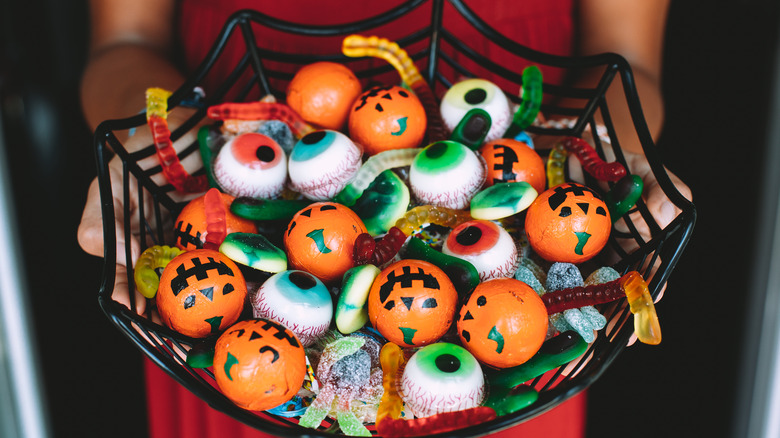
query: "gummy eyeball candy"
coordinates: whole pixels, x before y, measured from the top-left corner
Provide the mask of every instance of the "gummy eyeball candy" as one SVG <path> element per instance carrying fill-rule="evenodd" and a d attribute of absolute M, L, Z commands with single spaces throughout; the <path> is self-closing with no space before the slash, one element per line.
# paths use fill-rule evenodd
<path fill-rule="evenodd" d="M 197 249 L 182 253 L 169 262 L 161 275 L 156 301 L 161 320 L 165 325 L 182 334 L 195 338 L 200 338 L 219 333 L 237 321 L 242 311 L 247 293 L 245 280 L 238 267 L 232 260 L 217 251 L 205 249 Z"/>
<path fill-rule="evenodd" d="M 174 232 L 175 246 L 183 250 L 187 250 L 203 248 L 208 234 L 208 225 L 209 217 L 206 212 L 205 194 L 190 201 L 181 211 L 176 219 Z M 225 222 L 226 234 L 236 232 L 257 233 L 257 227 L 253 221 L 236 216 L 230 210 L 234 197 L 224 193 L 219 193 L 224 205 L 224 217 L 216 218 L 210 220 L 220 219 Z"/>
<path fill-rule="evenodd" d="M 287 104 L 309 123 L 328 129 L 339 130 L 345 125 L 351 106 L 362 90 L 362 86 L 353 72 L 347 67 L 342 64 L 330 62 L 317 62 L 305 66 L 298 70 L 288 86 L 287 95 Z"/>
<path fill-rule="evenodd" d="M 576 264 L 589 260 L 601 251 L 608 241 L 612 224 L 609 212 L 605 203 L 592 189 L 578 183 L 565 183 L 541 193 L 527 210 L 525 228 L 529 243 L 535 252 L 545 259 L 552 262 L 566 262 Z"/>
<path fill-rule="evenodd" d="M 546 170 L 544 162 L 539 154 L 525 143 L 511 139 L 500 139 L 483 145 L 479 151 L 481 155 L 485 160 L 487 165 L 487 177 L 485 185 L 490 186 L 496 183 L 521 181 L 529 183 L 538 193 L 544 192 L 546 184 Z"/>
<path fill-rule="evenodd" d="M 476 108 L 484 109 L 490 116 L 492 124 L 490 129 L 485 138 L 486 142 L 492 141 L 501 138 L 511 123 L 512 119 L 512 112 L 509 101 L 501 89 L 493 83 L 483 79 L 473 78 L 458 82 L 448 89 L 441 101 L 440 109 L 442 117 L 449 130 L 453 131 L 469 110 Z"/>
<path fill-rule="evenodd" d="M 452 324 L 458 299 L 457 293 L 451 281 L 443 271 L 431 263 L 413 259 L 405 259 L 392 264 L 382 271 L 372 285 L 368 299 L 368 313 L 371 324 L 388 340 L 404 347 L 413 347 L 425 345 L 435 342 L 443 336 Z"/>
<path fill-rule="evenodd" d="M 232 138 L 220 149 L 213 167 L 214 176 L 220 187 L 227 193 L 234 196 L 247 196 L 255 198 L 277 198 L 282 191 L 287 177 L 287 156 L 276 141 L 262 134 L 254 133 L 245 133 Z"/>
<path fill-rule="evenodd" d="M 465 209 L 474 195 L 483 185 L 486 171 L 484 161 L 477 155 L 463 144 L 452 141 L 440 141 L 427 146 L 415 157 L 410 168 L 409 180 L 413 195 L 422 203 L 457 209 Z"/>
<path fill-rule="evenodd" d="M 457 345 L 449 343 L 436 343 L 423 347 L 414 353 L 404 369 L 400 391 L 406 405 L 417 418 L 429 417 L 438 413 L 459 411 L 479 406 L 485 396 L 485 382 L 481 366 L 471 353 Z"/>
<path fill-rule="evenodd" d="M 451 231 L 444 243 L 442 250 L 443 253 L 467 260 L 476 268 L 479 273 L 481 281 L 502 277 L 509 277 L 515 274 L 518 264 L 517 249 L 513 239 L 505 229 L 493 222 L 484 220 L 473 220 L 461 224 Z"/>
<path fill-rule="evenodd" d="M 340 280 L 345 272 L 354 266 L 353 258 L 354 242 L 359 235 L 367 231 L 359 217 L 350 209 L 340 204 L 327 202 L 320 202 L 311 204 L 294 215 L 282 237 L 288 256 L 288 265 L 293 269 L 306 271 L 314 275 L 327 284 Z"/>
<path fill-rule="evenodd" d="M 548 325 L 548 312 L 542 300 L 531 287 L 520 281 L 512 278 L 498 278 L 481 283 L 476 287 L 465 305 L 461 307 L 457 327 L 462 345 L 481 362 L 499 368 L 513 367 L 524 363 L 537 352 L 546 338 Z"/>
<path fill-rule="evenodd" d="M 425 134 L 427 123 L 427 119 L 423 105 L 414 93 L 400 86 L 381 86 L 372 88 L 360 95 L 353 105 L 349 117 L 349 135 L 357 143 L 361 145 L 367 154 L 372 155 L 387 150 L 419 147 Z"/>
<path fill-rule="evenodd" d="M 302 194 L 309 199 L 317 201 L 330 200 L 345 187 L 356 175 L 362 163 L 362 151 L 347 136 L 337 131 L 329 130 L 321 130 L 308 134 L 299 140 L 293 148 L 288 161 L 288 171 L 292 189 Z"/>
<path fill-rule="evenodd" d="M 218 338 L 215 348 L 213 364 L 215 380 L 220 390 L 231 400 L 239 406 L 248 410 L 259 411 L 273 408 L 292 399 L 302 386 L 306 375 L 306 358 L 304 349 L 291 331 L 278 322 L 267 319 L 257 319 L 237 322 Z"/>
<path fill-rule="evenodd" d="M 266 318 L 274 320 L 282 324 L 293 332 L 304 347 L 309 346 L 327 332 L 333 317 L 333 305 L 330 293 L 325 285 L 317 278 L 306 272 L 294 270 L 287 270 L 273 275 L 262 284 L 252 300 L 253 315 L 257 318 Z"/>

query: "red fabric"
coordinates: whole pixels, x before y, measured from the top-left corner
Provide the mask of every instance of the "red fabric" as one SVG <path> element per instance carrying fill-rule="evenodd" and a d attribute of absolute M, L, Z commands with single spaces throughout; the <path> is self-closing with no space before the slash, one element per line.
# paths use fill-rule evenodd
<path fill-rule="evenodd" d="M 239 9 L 254 8 L 268 15 L 288 21 L 329 25 L 352 21 L 373 16 L 399 4 L 403 0 L 385 0 L 379 8 L 376 1 L 328 2 L 317 0 L 276 1 L 258 0 L 183 0 L 180 4 L 179 32 L 185 65 L 191 71 L 201 63 L 230 15 Z M 267 436 L 211 408 L 176 382 L 147 359 L 145 363 L 150 438 L 188 437 L 193 438 L 231 437 L 242 438 Z M 490 25 L 512 40 L 539 51 L 563 55 L 571 54 L 574 28 L 573 19 L 573 0 L 548 0 L 516 2 L 508 1 L 469 1 L 469 6 Z M 548 413 L 513 428 L 489 436 L 494 437 L 538 436 L 567 438 L 585 436 L 585 394 L 580 394 Z M 448 3 L 445 7 L 445 27 L 481 54 L 516 72 L 521 72 L 526 63 L 496 46 L 482 42 L 481 38 Z M 257 27 L 254 32 L 262 47 L 276 51 L 300 53 L 339 53 L 342 37 L 318 39 L 314 47 L 309 39 Z M 378 29 L 373 34 L 393 40 L 428 25 L 431 5 L 430 1 L 406 17 L 400 27 L 396 22 Z M 204 81 L 206 92 L 217 87 L 245 52 L 239 33 L 230 41 L 224 57 Z M 490 72 L 455 54 L 456 62 L 464 63 L 480 77 L 494 80 L 507 91 L 509 86 Z M 545 83 L 560 83 L 565 72 L 554 69 L 543 68 Z M 283 84 L 273 84 L 283 90 Z"/>

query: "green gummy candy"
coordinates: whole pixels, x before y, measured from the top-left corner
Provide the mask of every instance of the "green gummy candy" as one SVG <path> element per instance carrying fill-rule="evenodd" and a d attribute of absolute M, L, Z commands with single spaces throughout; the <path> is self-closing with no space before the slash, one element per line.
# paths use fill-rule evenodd
<path fill-rule="evenodd" d="M 543 295 L 546 291 L 544 287 L 530 268 L 521 264 L 516 271 L 514 277 L 518 280 L 523 282 L 529 286 L 539 295 Z"/>
<path fill-rule="evenodd" d="M 524 385 L 520 385 L 513 388 L 500 387 L 498 388 L 491 387 L 487 399 L 483 402 L 483 406 L 493 408 L 498 416 L 506 415 L 520 410 L 534 403 L 538 398 L 538 392 L 532 388 Z"/>
<path fill-rule="evenodd" d="M 363 327 L 368 321 L 367 299 L 372 285 L 380 271 L 377 267 L 371 264 L 367 264 L 350 268 L 344 275 L 342 285 L 342 289 L 339 295 L 337 305 L 335 311 L 335 320 L 337 328 L 341 333 L 348 334 L 356 331 Z"/>
<path fill-rule="evenodd" d="M 610 213 L 611 220 L 614 223 L 627 213 L 636 203 L 640 199 L 643 189 L 643 180 L 637 175 L 629 174 L 619 180 L 611 190 L 605 195 L 604 199 Z"/>
<path fill-rule="evenodd" d="M 259 270 L 272 273 L 277 273 L 287 269 L 287 257 L 284 251 L 272 244 L 267 238 L 260 234 L 246 233 L 229 233 L 219 248 L 220 252 L 236 262 L 250 267 Z"/>
<path fill-rule="evenodd" d="M 351 208 L 362 220 L 369 234 L 373 236 L 384 234 L 406 213 L 411 199 L 408 187 L 403 181 L 391 168 L 380 173 Z"/>
<path fill-rule="evenodd" d="M 372 436 L 371 432 L 366 428 L 353 412 L 349 411 L 344 412 L 338 412 L 337 417 L 339 427 L 344 434 L 348 436 L 363 436 L 368 437 Z"/>
<path fill-rule="evenodd" d="M 289 220 L 298 212 L 313 202 L 308 200 L 259 199 L 248 197 L 237 197 L 231 204 L 230 209 L 232 213 L 241 218 L 258 221 Z"/>
<path fill-rule="evenodd" d="M 494 184 L 478 193 L 472 198 L 470 206 L 471 214 L 474 219 L 495 220 L 511 216 L 527 209 L 536 198 L 538 194 L 534 188 L 527 182 L 507 182 Z"/>
<path fill-rule="evenodd" d="M 209 338 L 197 343 L 188 351 L 186 361 L 188 365 L 194 368 L 207 368 L 212 366 L 214 357 L 215 350 L 216 338 Z"/>
<path fill-rule="evenodd" d="M 480 108 L 471 108 L 464 116 L 452 132 L 450 139 L 461 143 L 473 150 L 478 150 L 482 144 L 490 129 L 492 124 L 492 120 L 488 112 Z"/>
<path fill-rule="evenodd" d="M 463 296 L 472 290 L 480 283 L 479 274 L 475 267 L 471 263 L 464 259 L 443 253 L 431 247 L 420 239 L 416 237 L 412 237 L 407 242 L 403 256 L 404 258 L 422 260 L 427 261 L 442 269 L 452 282 L 459 295 Z"/>
<path fill-rule="evenodd" d="M 566 331 L 546 341 L 535 355 L 525 363 L 514 367 L 497 370 L 492 370 L 486 373 L 491 388 L 491 392 L 500 388 L 513 388 L 541 375 L 546 372 L 569 362 L 584 354 L 589 344 L 577 333 L 573 331 Z"/>

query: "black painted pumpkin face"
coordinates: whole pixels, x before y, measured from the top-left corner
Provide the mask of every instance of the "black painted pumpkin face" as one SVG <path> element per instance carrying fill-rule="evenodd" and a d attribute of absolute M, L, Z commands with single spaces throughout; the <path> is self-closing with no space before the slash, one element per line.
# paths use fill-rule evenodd
<path fill-rule="evenodd" d="M 406 259 L 394 263 L 381 272 L 374 282 L 369 293 L 368 302 L 369 320 L 378 331 L 389 340 L 401 346 L 408 347 L 422 346 L 435 342 L 443 336 L 453 322 L 458 296 L 453 284 L 443 271 L 429 262 L 411 259 Z"/>
<path fill-rule="evenodd" d="M 386 150 L 419 147 L 424 137 L 427 124 L 427 120 L 423 106 L 414 93 L 399 86 L 372 87 L 356 99 L 349 116 L 349 129 L 350 137 L 357 143 L 363 146 L 364 150 L 367 154 L 372 155 Z"/>
<path fill-rule="evenodd" d="M 578 183 L 564 183 L 540 194 L 528 209 L 526 218 L 525 227 L 529 242 L 534 250 L 546 260 L 553 262 L 581 263 L 593 257 L 601 251 L 607 242 L 611 231 L 612 223 L 606 204 L 592 189 Z"/>
<path fill-rule="evenodd" d="M 182 334 L 196 338 L 200 338 L 219 333 L 237 321 L 242 311 L 247 292 L 245 280 L 237 265 L 227 257 L 216 251 L 205 249 L 199 249 L 185 252 L 176 257 L 166 266 L 160 279 L 160 284 L 156 298 L 159 314 L 164 324 Z"/>
<path fill-rule="evenodd" d="M 302 386 L 306 373 L 306 359 L 303 347 L 291 331 L 277 322 L 263 318 L 238 322 L 223 333 L 216 343 L 214 358 L 214 371 L 215 379 L 221 391 L 236 404 L 246 409 L 259 411 L 273 408 L 291 399 Z"/>

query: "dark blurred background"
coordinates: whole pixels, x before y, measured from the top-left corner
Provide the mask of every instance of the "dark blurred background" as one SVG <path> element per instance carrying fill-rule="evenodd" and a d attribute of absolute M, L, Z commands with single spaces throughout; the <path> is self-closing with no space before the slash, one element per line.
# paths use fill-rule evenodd
<path fill-rule="evenodd" d="M 670 281 L 665 297 L 658 306 L 665 338 L 659 347 L 639 345 L 627 349 L 590 391 L 588 437 L 729 436 L 734 426 L 750 276 L 756 237 L 754 226 L 761 184 L 760 166 L 767 141 L 767 126 L 777 47 L 780 1 L 718 2 L 673 1 L 668 24 L 664 84 L 667 106 L 666 128 L 658 144 L 668 167 L 692 187 L 699 217 L 693 237 Z M 84 61 L 88 29 L 86 1 L 29 0 L 24 2 L 2 1 L 1 10 L 0 94 L 6 146 L 23 253 L 9 256 L 23 257 L 47 407 L 53 436 L 144 437 L 146 432 L 140 353 L 111 325 L 98 306 L 97 295 L 102 266 L 100 260 L 81 252 L 75 236 L 88 185 L 95 173 L 91 134 L 80 117 L 78 83 Z"/>

